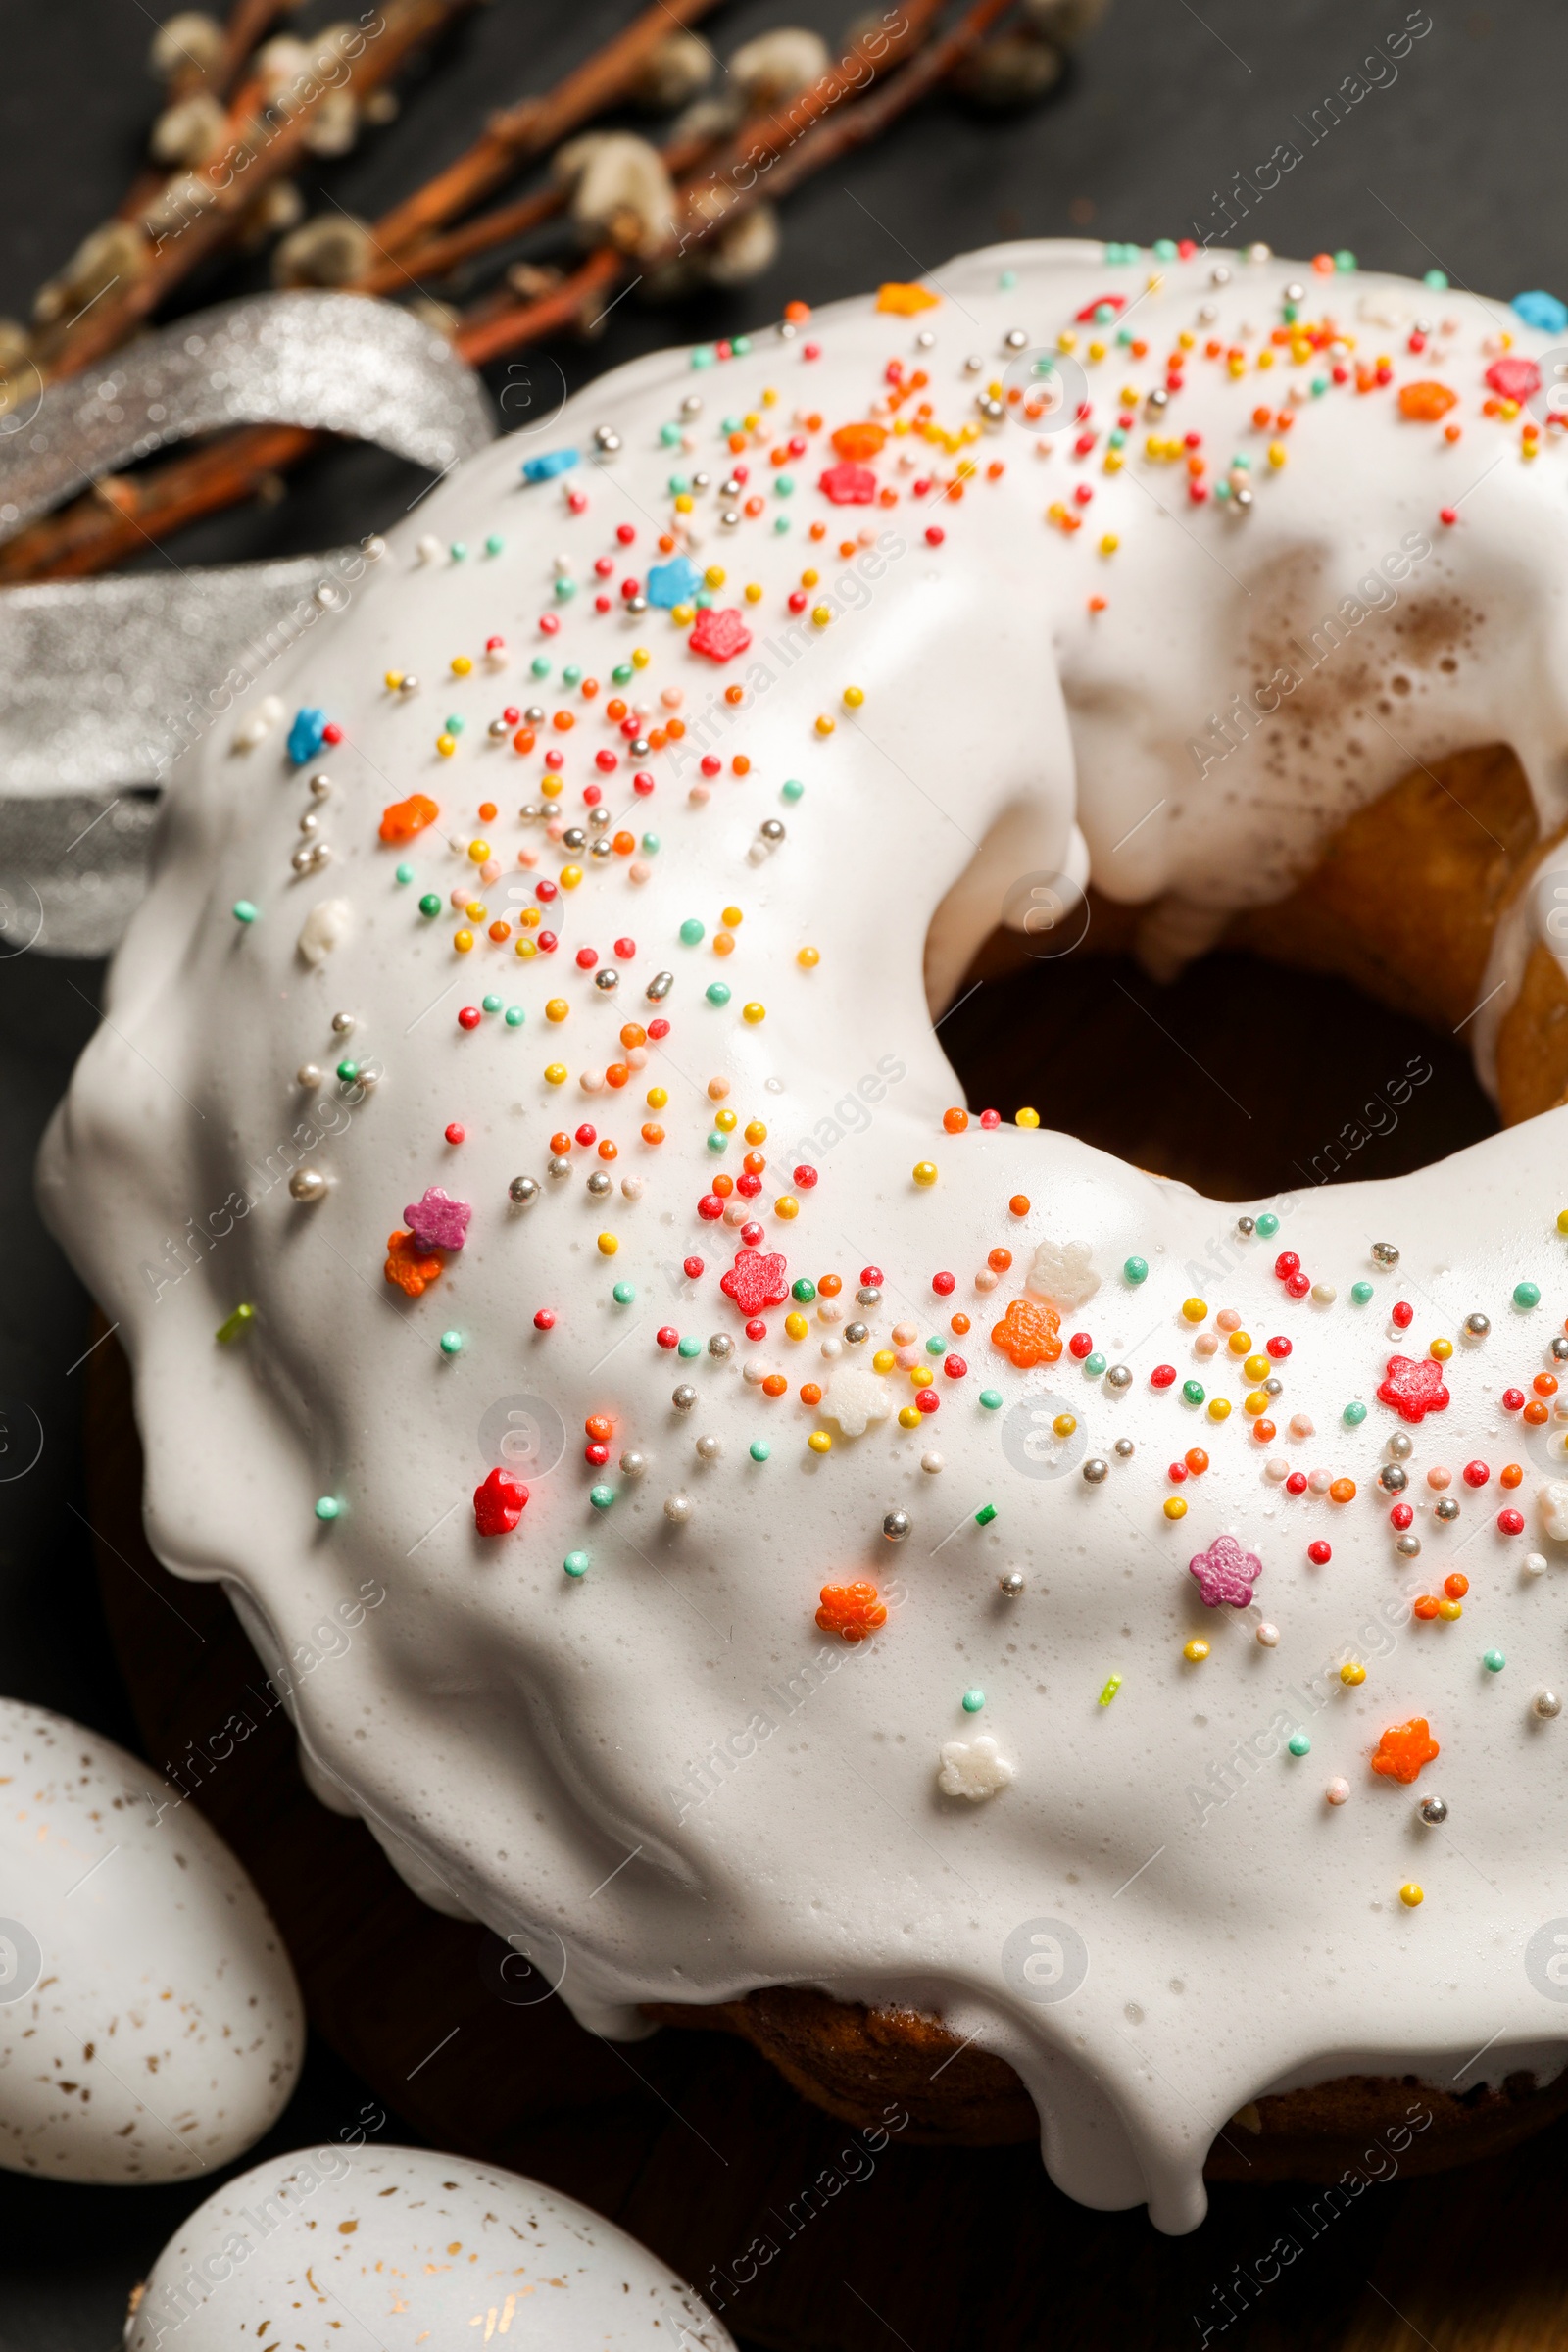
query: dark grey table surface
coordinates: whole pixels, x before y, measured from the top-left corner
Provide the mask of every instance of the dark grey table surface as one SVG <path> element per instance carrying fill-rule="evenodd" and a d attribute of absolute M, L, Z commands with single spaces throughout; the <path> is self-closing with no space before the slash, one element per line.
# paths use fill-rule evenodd
<path fill-rule="evenodd" d="M 1568 169 L 1557 112 L 1568 84 L 1568 11 L 1549 0 L 1407 9 L 1404 0 L 1116 0 L 1054 99 L 1021 118 L 981 118 L 940 100 L 906 121 L 884 143 L 808 184 L 787 208 L 779 263 L 745 292 L 662 313 L 620 304 L 601 340 L 557 352 L 573 385 L 662 342 L 741 328 L 776 317 L 785 299 L 827 300 L 1004 237 L 1076 233 L 1139 240 L 1204 232 L 1226 192 L 1287 140 L 1304 157 L 1241 225 L 1287 255 L 1348 247 L 1369 264 L 1417 274 L 1430 267 L 1503 298 L 1534 285 L 1568 294 L 1560 195 Z M 38 1135 L 94 1022 L 101 968 L 24 954 L 0 963 L 0 1394 L 19 1432 L 35 1416 L 43 1450 L 25 1476 L 0 1481 L 0 1690 L 67 1711 L 133 1746 L 137 1740 L 98 1610 L 82 1506 L 80 1389 L 87 1302 L 33 1210 L 29 1176 Z M 0 120 L 0 312 L 24 315 L 35 287 L 120 201 L 157 100 L 144 64 L 155 16 L 137 0 L 69 0 L 52 8 L 4 0 Z M 48 2186 L 0 2173 L 0 2352 L 107 2352 L 118 2342 L 126 2293 L 182 2215 L 211 2188 L 122 2191 Z M 318 186 L 356 213 L 372 215 L 466 141 L 495 103 L 545 85 L 633 14 L 633 0 L 491 0 L 408 95 L 400 122 L 348 159 L 306 172 L 308 208 L 318 209 Z M 419 478 L 383 457 L 354 451 L 315 466 L 283 506 L 192 528 L 170 548 L 183 564 L 325 546 L 396 519 Z M 314 2049 L 303 2086 L 270 2145 L 305 2145 L 358 2102 L 358 2088 L 329 2053 Z M 706 26 L 718 51 L 780 20 L 841 29 L 832 0 L 732 0 Z M 1311 113 L 1379 44 L 1407 25 L 1429 27 L 1332 130 L 1309 143 Z"/>

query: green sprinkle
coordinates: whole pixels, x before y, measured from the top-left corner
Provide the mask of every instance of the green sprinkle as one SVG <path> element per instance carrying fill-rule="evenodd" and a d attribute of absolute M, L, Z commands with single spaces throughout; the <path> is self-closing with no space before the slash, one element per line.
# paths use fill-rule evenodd
<path fill-rule="evenodd" d="M 681 436 L 681 426 L 676 422 L 667 422 L 660 427 L 660 440 L 662 447 L 678 446 Z"/>
<path fill-rule="evenodd" d="M 461 1352 L 464 1345 L 463 1335 L 455 1330 L 448 1330 L 440 1335 L 439 1347 L 444 1355 L 451 1357 Z"/>
<path fill-rule="evenodd" d="M 619 684 L 629 683 L 636 673 L 632 664 L 623 662 L 615 664 L 612 671 L 612 682 Z"/>
<path fill-rule="evenodd" d="M 677 1354 L 684 1359 L 692 1359 L 702 1352 L 702 1341 L 695 1336 L 687 1335 L 680 1338 L 677 1344 Z"/>
<path fill-rule="evenodd" d="M 752 350 L 752 339 L 744 333 L 731 338 L 731 352 L 734 357 L 749 357 Z"/>
<path fill-rule="evenodd" d="M 335 1496 L 323 1495 L 318 1499 L 315 1505 L 315 1514 L 318 1521 L 328 1523 L 336 1519 L 340 1514 L 342 1505 Z"/>
<path fill-rule="evenodd" d="M 760 1463 L 764 1462 L 770 1457 L 771 1447 L 767 1440 L 760 1438 L 752 1441 L 749 1450 L 752 1459 Z"/>
<path fill-rule="evenodd" d="M 725 416 L 719 428 L 722 436 L 727 437 L 744 429 L 744 419 L 738 416 Z"/>
<path fill-rule="evenodd" d="M 486 1013 L 493 1014 L 502 1009 L 503 1001 L 499 996 L 492 994 L 486 994 L 481 1001 L 482 1008 Z"/>
<path fill-rule="evenodd" d="M 1298 1758 L 1310 1753 L 1311 1743 L 1309 1738 L 1304 1732 L 1298 1730 L 1290 1737 L 1287 1744 L 1290 1754 Z"/>
<path fill-rule="evenodd" d="M 1370 1302 L 1374 1295 L 1373 1284 L 1363 1279 L 1352 1285 L 1350 1295 L 1352 1301 L 1361 1305 Z"/>
<path fill-rule="evenodd" d="M 714 366 L 715 354 L 711 347 L 704 345 L 695 347 L 690 356 L 690 365 L 693 369 L 705 369 Z"/>
<path fill-rule="evenodd" d="M 525 1023 L 525 1011 L 523 1007 L 516 1005 L 507 1007 L 504 1017 L 506 1025 L 510 1028 L 517 1028 Z"/>
<path fill-rule="evenodd" d="M 1346 1425 L 1353 1428 L 1358 1426 L 1367 1418 L 1367 1406 L 1359 1400 L 1352 1400 L 1344 1407 L 1342 1418 Z"/>
<path fill-rule="evenodd" d="M 359 1062 L 347 1057 L 336 1065 L 336 1076 L 344 1085 L 352 1085 L 359 1076 Z"/>
<path fill-rule="evenodd" d="M 705 927 L 697 918 L 687 918 L 680 924 L 679 935 L 681 943 L 688 946 L 699 945 L 705 936 Z"/>
<path fill-rule="evenodd" d="M 804 1276 L 796 1279 L 792 1286 L 792 1295 L 796 1300 L 804 1304 L 809 1304 L 816 1297 L 816 1286 L 811 1279 Z"/>
<path fill-rule="evenodd" d="M 434 918 L 440 915 L 442 908 L 442 902 L 438 894 L 428 891 L 420 897 L 418 904 L 420 913 L 427 918 Z"/>
<path fill-rule="evenodd" d="M 1449 283 L 1447 275 L 1443 270 L 1433 268 L 1424 273 L 1423 282 L 1427 288 L 1433 291 L 1446 291 Z"/>
<path fill-rule="evenodd" d="M 615 1490 L 607 1484 L 596 1484 L 590 1490 L 589 1499 L 594 1508 L 602 1511 L 610 1508 L 615 1498 Z"/>
<path fill-rule="evenodd" d="M 1177 258 L 1178 250 L 1176 243 L 1168 238 L 1156 239 L 1152 249 L 1154 259 L 1163 262 L 1173 261 Z"/>
<path fill-rule="evenodd" d="M 1329 390 L 1331 378 L 1320 375 L 1311 378 L 1309 388 L 1314 397 L 1322 397 Z"/>
<path fill-rule="evenodd" d="M 710 1151 L 716 1153 L 720 1153 L 724 1152 L 727 1146 L 728 1138 L 722 1131 L 714 1130 L 710 1133 L 707 1139 L 707 1146 Z"/>
<path fill-rule="evenodd" d="M 686 494 L 689 489 L 689 484 L 686 477 L 682 475 L 670 475 L 667 482 L 667 490 L 672 497 Z"/>
<path fill-rule="evenodd" d="M 616 1303 L 624 1306 L 634 1302 L 636 1296 L 635 1286 L 628 1281 L 620 1281 L 613 1286 L 612 1296 Z"/>
<path fill-rule="evenodd" d="M 1539 1304 L 1541 1297 L 1540 1287 L 1536 1283 L 1526 1280 L 1515 1285 L 1512 1296 L 1514 1304 L 1521 1309 L 1526 1310 L 1532 1309 Z"/>
<path fill-rule="evenodd" d="M 973 1714 L 980 1712 L 985 1703 L 985 1694 L 980 1689 L 970 1689 L 963 1693 L 961 1703 L 964 1713 Z"/>
<path fill-rule="evenodd" d="M 486 554 L 493 558 L 504 552 L 505 540 L 498 534 L 492 534 L 487 535 L 484 545 Z"/>
<path fill-rule="evenodd" d="M 990 1412 L 1000 1409 L 1004 1401 L 1002 1393 L 994 1389 L 987 1388 L 979 1392 L 978 1400 L 981 1406 Z"/>
<path fill-rule="evenodd" d="M 580 683 L 584 673 L 580 664 L 568 663 L 562 670 L 562 683 L 568 687 L 575 687 Z"/>
<path fill-rule="evenodd" d="M 794 778 L 785 780 L 781 787 L 781 798 L 792 804 L 797 803 L 803 796 L 806 788 L 803 782 Z"/>
<path fill-rule="evenodd" d="M 660 837 L 652 832 L 646 832 L 643 836 L 641 845 L 645 854 L 652 856 L 658 854 L 662 846 Z"/>
<path fill-rule="evenodd" d="M 975 1513 L 975 1523 L 982 1527 L 991 1523 L 997 1517 L 997 1507 L 992 1503 L 988 1502 Z"/>
<path fill-rule="evenodd" d="M 786 474 L 781 474 L 775 477 L 773 488 L 776 496 L 787 498 L 793 495 L 795 487 L 794 478 Z"/>
<path fill-rule="evenodd" d="M 1098 1704 L 1102 1707 L 1106 1707 L 1111 1703 L 1122 1686 L 1122 1677 L 1114 1672 L 1107 1680 L 1099 1695 Z"/>
<path fill-rule="evenodd" d="M 1205 1392 L 1202 1384 L 1195 1379 L 1190 1379 L 1183 1384 L 1182 1395 L 1184 1399 L 1189 1405 L 1198 1406 L 1204 1401 Z"/>
<path fill-rule="evenodd" d="M 780 514 L 774 517 L 772 528 L 775 534 L 783 534 L 788 532 L 791 526 L 791 519 L 788 514 Z"/>
<path fill-rule="evenodd" d="M 536 678 L 542 680 L 549 677 L 551 670 L 551 662 L 544 655 L 537 655 L 532 660 L 530 664 L 531 674 Z"/>
<path fill-rule="evenodd" d="M 1108 1360 L 1104 1353 L 1094 1349 L 1084 1360 L 1083 1369 L 1087 1376 L 1097 1378 L 1102 1375 L 1106 1369 Z"/>
<path fill-rule="evenodd" d="M 1124 1261 L 1123 1273 L 1127 1281 L 1134 1286 L 1141 1285 L 1148 1277 L 1149 1269 L 1147 1261 L 1141 1257 L 1134 1255 Z"/>
<path fill-rule="evenodd" d="M 569 601 L 577 593 L 577 582 L 568 575 L 557 575 L 554 584 L 554 595 L 559 602 Z"/>
<path fill-rule="evenodd" d="M 563 1563 L 564 1572 L 570 1578 L 579 1579 L 586 1574 L 589 1564 L 589 1554 L 581 1550 L 573 1550 L 566 1555 Z"/>
<path fill-rule="evenodd" d="M 400 885 L 409 885 L 415 878 L 415 870 L 413 866 L 403 862 L 396 869 L 396 879 Z"/>
<path fill-rule="evenodd" d="M 1505 1654 L 1500 1649 L 1491 1648 L 1484 1653 L 1482 1662 L 1489 1672 L 1494 1674 L 1500 1672 L 1506 1664 Z"/>
<path fill-rule="evenodd" d="M 449 554 L 454 562 L 461 562 L 466 560 L 468 551 L 466 543 L 459 541 L 455 541 L 450 544 Z"/>
<path fill-rule="evenodd" d="M 933 1355 L 940 1356 L 947 1352 L 948 1343 L 944 1335 L 938 1334 L 933 1336 L 926 1341 L 925 1346 L 926 1351 Z"/>
<path fill-rule="evenodd" d="M 1003 270 L 999 277 L 999 286 L 1001 290 L 1009 290 L 1015 286 L 1017 281 L 1016 272 L 1010 269 Z"/>
<path fill-rule="evenodd" d="M 1279 1231 L 1279 1218 L 1274 1212 L 1264 1211 L 1255 1220 L 1255 1229 L 1258 1235 L 1265 1239 L 1271 1238 Z"/>
<path fill-rule="evenodd" d="M 259 910 L 255 904 L 244 898 L 234 902 L 231 912 L 235 920 L 242 925 L 249 925 L 258 919 Z"/>
<path fill-rule="evenodd" d="M 1358 266 L 1355 255 L 1347 249 L 1340 249 L 1334 256 L 1336 270 L 1342 272 L 1349 272 L 1355 270 Z"/>
<path fill-rule="evenodd" d="M 251 1302 L 240 1302 L 218 1328 L 215 1336 L 219 1342 L 226 1345 L 241 1335 L 254 1319 L 256 1310 Z"/>
<path fill-rule="evenodd" d="M 455 736 L 460 735 L 464 731 L 465 721 L 461 715 L 449 715 L 443 723 L 445 731 L 449 734 Z"/>
<path fill-rule="evenodd" d="M 730 1001 L 731 993 L 729 986 L 720 980 L 710 984 L 705 993 L 708 1001 L 715 1006 L 722 1006 Z"/>

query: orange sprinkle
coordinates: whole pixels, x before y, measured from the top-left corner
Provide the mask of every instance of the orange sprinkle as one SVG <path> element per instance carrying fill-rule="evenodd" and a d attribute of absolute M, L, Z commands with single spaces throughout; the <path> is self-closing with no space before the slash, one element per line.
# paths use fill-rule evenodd
<path fill-rule="evenodd" d="M 402 802 L 390 805 L 383 810 L 379 830 L 381 840 L 390 843 L 402 843 L 412 838 L 434 821 L 439 813 L 438 805 L 423 794 L 416 793 Z"/>

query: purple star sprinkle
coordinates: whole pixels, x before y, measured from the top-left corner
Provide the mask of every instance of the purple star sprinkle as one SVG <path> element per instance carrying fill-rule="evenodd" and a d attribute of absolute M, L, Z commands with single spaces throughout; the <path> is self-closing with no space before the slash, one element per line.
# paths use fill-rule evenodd
<path fill-rule="evenodd" d="M 460 1250 L 465 1245 L 466 1231 L 472 1212 L 470 1204 L 451 1198 L 441 1187 L 428 1187 L 419 1201 L 406 1206 L 403 1213 L 406 1225 L 421 1249 L 440 1248 Z"/>
<path fill-rule="evenodd" d="M 1262 1563 L 1257 1555 L 1244 1551 L 1236 1538 L 1226 1533 L 1216 1537 L 1207 1551 L 1194 1556 L 1189 1563 L 1191 1573 L 1198 1582 L 1203 1602 L 1211 1607 L 1226 1603 L 1239 1607 L 1248 1607 L 1252 1597 L 1252 1585 L 1261 1572 Z"/>

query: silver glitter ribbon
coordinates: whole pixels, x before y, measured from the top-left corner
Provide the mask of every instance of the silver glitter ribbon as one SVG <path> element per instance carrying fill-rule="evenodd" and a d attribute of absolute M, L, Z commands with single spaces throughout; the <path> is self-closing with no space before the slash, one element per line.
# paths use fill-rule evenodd
<path fill-rule="evenodd" d="M 346 606 L 366 557 L 350 549 L 291 561 L 24 586 L 0 592 L 0 957 L 31 948 L 62 955 L 101 955 L 117 942 L 142 890 L 159 785 L 172 758 L 204 732 L 261 697 L 267 668 L 302 634 Z M 396 306 L 344 294 L 302 292 L 249 298 L 178 321 L 89 373 L 18 400 L 0 422 L 0 541 L 99 476 L 179 439 L 246 423 L 285 423 L 371 440 L 438 473 L 486 445 L 495 429 L 479 380 L 443 340 Z"/>

